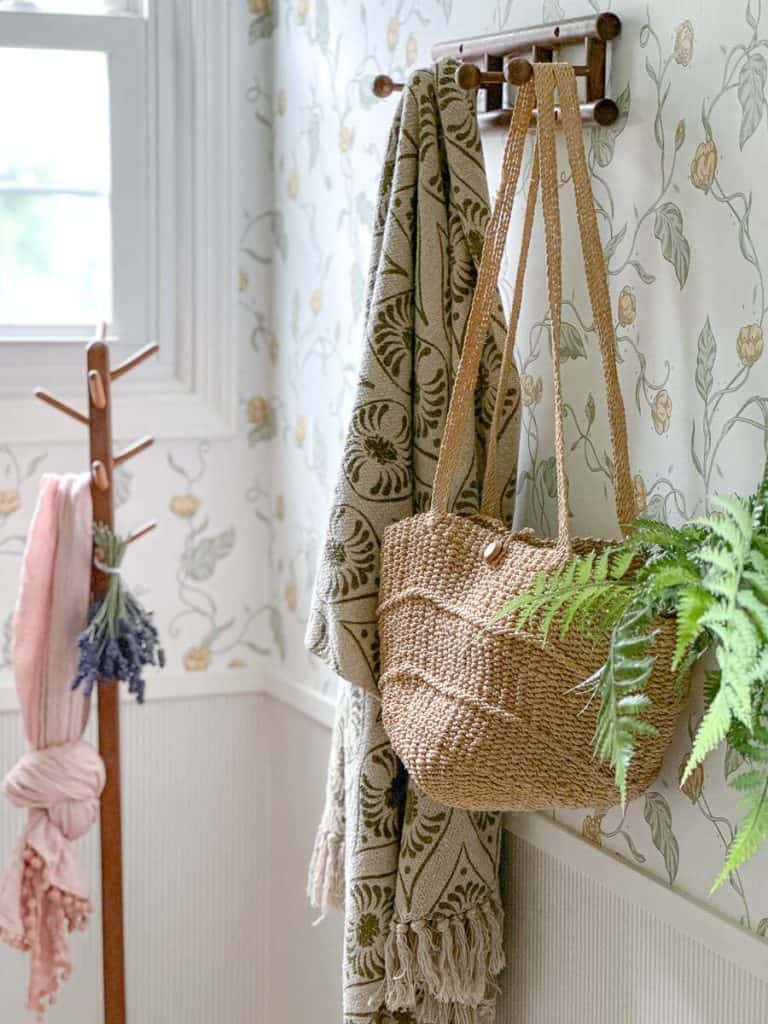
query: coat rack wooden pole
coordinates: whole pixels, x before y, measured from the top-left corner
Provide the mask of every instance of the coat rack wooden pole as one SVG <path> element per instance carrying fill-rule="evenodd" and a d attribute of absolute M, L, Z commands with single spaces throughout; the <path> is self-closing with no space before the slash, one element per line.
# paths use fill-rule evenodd
<path fill-rule="evenodd" d="M 101 848 L 104 1023 L 109 1024 L 126 1024 L 125 950 L 123 897 L 119 690 L 116 681 L 100 680 L 97 692 L 99 749 L 106 771 L 106 784 L 101 798 L 100 821 Z M 106 343 L 106 325 L 102 325 L 99 339 L 87 346 L 87 366 L 88 417 L 47 391 L 37 388 L 35 395 L 54 408 L 88 427 L 93 521 L 114 529 L 114 499 L 113 468 L 143 451 L 153 443 L 152 437 L 144 437 L 127 448 L 117 456 L 113 455 L 111 383 L 157 352 L 157 344 L 147 345 L 111 372 L 109 349 Z M 110 577 L 96 566 L 95 559 L 92 571 L 92 594 L 94 601 L 105 597 Z M 147 523 L 129 536 L 130 543 L 155 528 L 156 523 Z"/>
<path fill-rule="evenodd" d="M 106 784 L 102 795 L 100 819 L 102 898 L 102 933 L 105 1024 L 126 1024 L 122 848 L 119 691 L 117 683 L 101 681 L 98 690 L 98 721 L 99 751 L 106 767 Z M 102 523 L 114 530 L 113 455 L 111 413 L 111 385 L 108 348 L 104 340 L 91 342 L 87 350 L 91 484 L 94 523 Z M 110 578 L 93 564 L 92 595 L 97 601 L 105 596 Z"/>

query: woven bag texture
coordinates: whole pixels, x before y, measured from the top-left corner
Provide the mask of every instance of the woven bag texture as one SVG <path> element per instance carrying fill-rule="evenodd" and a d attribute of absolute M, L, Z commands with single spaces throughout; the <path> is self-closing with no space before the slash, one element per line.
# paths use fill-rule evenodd
<path fill-rule="evenodd" d="M 618 523 L 627 524 L 635 517 L 624 411 L 615 365 L 613 325 L 605 271 L 585 158 L 574 71 L 566 64 L 536 65 L 534 81 L 519 89 L 503 161 L 502 182 L 486 237 L 479 277 L 439 456 L 431 510 L 388 526 L 382 539 L 379 617 L 383 722 L 394 748 L 417 786 L 437 802 L 472 810 L 536 810 L 561 806 L 602 807 L 618 802 L 612 768 L 593 759 L 597 704 L 576 688 L 603 664 L 608 651 L 573 633 L 561 640 L 556 620 L 546 642 L 504 622 L 489 627 L 491 616 L 512 596 L 528 588 L 537 572 L 555 569 L 573 554 L 601 551 L 610 541 L 570 538 L 559 351 L 561 291 L 561 247 L 555 135 L 554 93 L 557 88 L 572 173 L 587 281 L 600 344 L 612 442 Z M 489 515 L 462 516 L 449 511 L 453 478 L 477 378 L 477 371 L 522 162 L 525 139 L 534 105 L 538 105 L 538 129 L 517 278 L 503 365 L 511 365 L 535 206 L 540 189 L 544 216 L 552 342 L 559 533 L 556 540 L 542 540 L 529 531 L 513 534 Z M 676 623 L 671 617 L 656 623 L 654 667 L 646 691 L 652 703 L 646 717 L 657 733 L 641 738 L 629 772 L 628 797 L 636 797 L 656 780 L 680 714 L 685 687 L 676 684 L 671 669 Z M 495 424 L 491 431 L 483 493 L 483 513 L 492 508 L 495 497 Z M 500 383 L 498 405 L 504 401 Z"/>

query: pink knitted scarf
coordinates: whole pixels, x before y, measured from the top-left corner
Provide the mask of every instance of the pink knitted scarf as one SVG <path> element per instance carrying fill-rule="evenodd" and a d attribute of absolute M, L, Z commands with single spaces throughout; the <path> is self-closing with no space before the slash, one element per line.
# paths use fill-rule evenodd
<path fill-rule="evenodd" d="M 92 509 L 88 476 L 43 476 L 24 555 L 14 629 L 14 665 L 16 682 L 29 749 L 5 778 L 4 791 L 13 804 L 28 811 L 27 823 L 15 860 L 0 884 L 0 938 L 31 955 L 27 1006 L 41 1017 L 61 983 L 72 971 L 66 937 L 67 933 L 85 927 L 91 908 L 76 856 L 75 843 L 95 822 L 105 781 L 104 766 L 97 752 L 81 739 L 88 718 L 89 700 L 70 688 L 77 668 L 77 637 L 86 626 L 90 592 L 92 532 Z"/>

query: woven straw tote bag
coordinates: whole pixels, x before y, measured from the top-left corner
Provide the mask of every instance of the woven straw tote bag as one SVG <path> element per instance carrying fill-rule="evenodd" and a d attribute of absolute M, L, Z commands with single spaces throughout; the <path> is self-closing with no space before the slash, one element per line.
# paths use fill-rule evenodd
<path fill-rule="evenodd" d="M 615 366 L 615 342 L 607 280 L 584 151 L 575 77 L 572 66 L 557 63 L 536 65 L 534 80 L 519 89 L 503 161 L 502 182 L 487 233 L 475 293 L 439 455 L 430 510 L 388 526 L 382 539 L 379 617 L 383 722 L 393 746 L 417 786 L 439 803 L 467 809 L 533 810 L 563 806 L 606 807 L 619 800 L 611 768 L 593 760 L 596 701 L 585 708 L 586 695 L 573 689 L 603 664 L 607 651 L 574 634 L 561 639 L 555 629 L 546 644 L 502 622 L 489 628 L 489 619 L 508 598 L 528 587 L 537 572 L 558 567 L 572 554 L 602 549 L 609 541 L 570 538 L 560 368 L 561 236 L 556 157 L 554 92 L 557 87 L 574 188 L 588 289 L 599 340 L 610 425 L 618 522 L 625 525 L 635 518 L 624 409 Z M 540 189 L 544 216 L 553 366 L 558 525 L 557 540 L 538 539 L 531 530 L 511 534 L 497 518 L 496 450 L 497 416 L 490 432 L 480 515 L 464 516 L 449 512 L 451 490 L 473 402 L 475 386 L 534 103 L 538 104 L 538 134 L 524 223 L 522 247 L 496 405 L 497 415 L 503 406 L 518 320 L 534 211 Z M 682 697 L 671 673 L 675 621 L 661 621 L 654 646 L 655 666 L 646 689 L 652 703 L 646 718 L 658 731 L 641 739 L 630 769 L 628 792 L 633 799 L 656 779 L 679 716 Z"/>

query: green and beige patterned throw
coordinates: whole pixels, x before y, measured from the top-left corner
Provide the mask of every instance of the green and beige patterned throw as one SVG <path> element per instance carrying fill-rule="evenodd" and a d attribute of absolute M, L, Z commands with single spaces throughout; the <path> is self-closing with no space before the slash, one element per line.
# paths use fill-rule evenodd
<path fill-rule="evenodd" d="M 498 880 L 501 825 L 499 814 L 470 813 L 437 805 L 411 786 L 383 731 L 376 688 L 378 656 L 376 619 L 380 538 L 386 525 L 427 508 L 439 446 L 473 292 L 489 208 L 485 171 L 472 97 L 454 84 L 454 64 L 446 61 L 433 71 L 416 71 L 406 88 L 391 131 L 378 200 L 359 385 L 332 507 L 308 630 L 307 645 L 347 682 L 341 689 L 330 762 L 326 805 L 310 870 L 309 893 L 316 906 L 343 906 L 345 914 L 344 1023 L 352 1024 L 491 1024 L 495 1015 L 495 977 L 503 968 L 502 913 Z M 487 434 L 493 410 L 505 330 L 503 311 L 497 307 L 483 357 L 472 431 L 468 431 L 455 506 L 468 512 L 478 508 Z M 519 420 L 519 382 L 514 374 L 499 446 L 501 516 L 509 523 L 513 512 Z"/>

